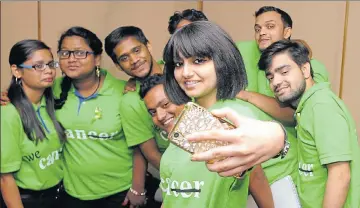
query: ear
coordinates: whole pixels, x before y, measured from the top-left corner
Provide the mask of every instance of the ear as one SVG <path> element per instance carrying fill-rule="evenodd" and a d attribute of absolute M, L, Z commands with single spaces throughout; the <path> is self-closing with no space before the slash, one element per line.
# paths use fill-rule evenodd
<path fill-rule="evenodd" d="M 97 55 L 96 57 L 95 55 L 95 66 L 100 66 L 101 64 L 101 55 Z"/>
<path fill-rule="evenodd" d="M 21 78 L 22 76 L 22 71 L 14 64 L 12 65 L 11 66 L 12 74 L 17 78 Z"/>
<path fill-rule="evenodd" d="M 290 27 L 286 27 L 284 30 L 283 34 L 285 39 L 289 39 L 290 36 L 291 38 L 292 32 L 292 28 Z"/>
<path fill-rule="evenodd" d="M 151 54 L 152 54 L 152 46 L 149 41 L 146 45 L 146 46 Z"/>
<path fill-rule="evenodd" d="M 306 80 L 307 79 L 311 78 L 311 70 L 310 63 L 308 62 L 304 64 L 303 65 L 301 68 L 303 74 Z"/>

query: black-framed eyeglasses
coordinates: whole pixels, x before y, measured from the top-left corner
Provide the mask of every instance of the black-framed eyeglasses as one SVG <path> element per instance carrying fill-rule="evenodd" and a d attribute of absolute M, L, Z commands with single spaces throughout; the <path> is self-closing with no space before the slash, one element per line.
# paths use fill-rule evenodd
<path fill-rule="evenodd" d="M 95 53 L 91 51 L 81 50 L 72 50 L 74 51 L 68 50 L 61 50 L 57 52 L 59 59 L 66 59 L 70 57 L 72 53 L 76 59 L 84 59 L 86 58 L 88 54 L 93 54 Z"/>
<path fill-rule="evenodd" d="M 19 67 L 29 69 L 35 69 L 37 71 L 44 71 L 48 66 L 50 69 L 54 69 L 59 68 L 59 63 L 55 61 L 52 61 L 46 64 L 44 63 L 40 63 L 32 65 L 28 65 L 22 64 L 18 65 Z"/>

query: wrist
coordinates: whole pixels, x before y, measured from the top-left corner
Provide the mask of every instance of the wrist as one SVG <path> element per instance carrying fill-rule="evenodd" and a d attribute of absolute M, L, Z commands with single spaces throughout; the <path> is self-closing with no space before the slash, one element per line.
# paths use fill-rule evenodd
<path fill-rule="evenodd" d="M 147 192 L 145 188 L 144 191 L 136 190 L 130 187 L 129 191 L 134 195 L 137 196 L 145 196 Z"/>
<path fill-rule="evenodd" d="M 280 150 L 277 155 L 276 154 L 273 158 L 281 157 L 282 160 L 286 155 L 288 152 L 290 147 L 290 143 L 288 141 L 288 137 L 287 132 L 285 128 L 280 122 L 273 120 L 272 122 L 278 125 L 278 126 L 282 132 L 282 139 L 281 139 L 279 144 L 280 144 L 279 148 L 276 149 L 280 149 Z"/>

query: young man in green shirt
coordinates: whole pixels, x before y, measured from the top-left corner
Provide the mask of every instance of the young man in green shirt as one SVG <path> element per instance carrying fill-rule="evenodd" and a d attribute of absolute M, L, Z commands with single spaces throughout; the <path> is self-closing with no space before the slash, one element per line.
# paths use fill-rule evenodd
<path fill-rule="evenodd" d="M 162 68 L 154 59 L 151 54 L 152 46 L 145 36 L 141 29 L 133 26 L 128 26 L 124 27 L 120 27 L 111 32 L 105 39 L 105 50 L 117 67 L 136 80 L 136 91 L 126 93 L 121 104 L 120 109 L 122 117 L 122 124 L 124 129 L 125 135 L 129 141 L 129 146 L 134 146 L 139 145 L 140 148 L 145 157 L 155 168 L 159 169 L 161 156 L 159 149 L 163 151 L 165 150 L 168 144 L 167 135 L 162 132 L 159 132 L 155 127 L 143 101 L 140 98 L 139 93 L 140 82 L 148 76 L 157 73 L 162 73 Z"/>
<path fill-rule="evenodd" d="M 343 102 L 331 91 L 329 83 L 316 83 L 315 81 L 311 63 L 308 56 L 309 52 L 307 48 L 300 43 L 286 40 L 282 40 L 271 45 L 262 54 L 259 63 L 259 68 L 265 70 L 266 76 L 270 83 L 270 86 L 279 102 L 289 105 L 296 109 L 298 153 L 298 190 L 301 201 L 302 207 L 360 207 L 360 150 L 355 127 L 354 121 Z"/>
<path fill-rule="evenodd" d="M 288 138 L 291 145 L 288 155 L 283 159 L 273 159 L 263 163 L 264 170 L 271 184 L 289 175 L 296 181 L 296 173 L 297 165 L 296 163 L 297 153 L 295 129 L 293 128 L 294 122 L 294 110 L 288 106 L 279 104 L 274 98 L 274 95 L 270 88 L 269 84 L 263 71 L 259 70 L 257 64 L 263 50 L 265 50 L 271 43 L 285 39 L 290 39 L 292 32 L 292 20 L 289 14 L 279 8 L 268 6 L 263 6 L 255 14 L 255 22 L 254 26 L 255 34 L 255 40 L 246 42 L 238 42 L 237 45 L 243 57 L 245 63 L 246 71 L 249 82 L 247 90 L 240 93 L 241 98 L 255 105 L 269 115 L 269 119 L 274 119 L 282 121 L 285 125 L 288 134 Z M 328 81 L 328 74 L 324 66 L 319 62 L 313 59 L 311 61 L 314 67 L 314 77 L 315 81 L 320 82 Z"/>

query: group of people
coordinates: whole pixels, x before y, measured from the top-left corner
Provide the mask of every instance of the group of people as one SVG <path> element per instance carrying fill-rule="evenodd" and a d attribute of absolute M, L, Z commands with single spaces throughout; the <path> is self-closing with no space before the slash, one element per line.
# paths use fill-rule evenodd
<path fill-rule="evenodd" d="M 96 34 L 83 27 L 71 27 L 62 34 L 58 43 L 57 62 L 46 44 L 38 40 L 23 40 L 15 44 L 10 51 L 9 62 L 13 76 L 7 93 L 2 93 L 1 120 L 1 199 L 3 207 L 66 207 L 75 208 L 156 206 L 148 203 L 154 195 L 146 190 L 148 165 L 160 172 L 159 185 L 162 195 L 160 200 L 162 208 L 205 207 L 248 207 L 252 206 L 263 207 L 360 207 L 360 149 L 354 122 L 345 105 L 331 90 L 326 69 L 320 62 L 312 58 L 309 47 L 301 40 L 290 40 L 292 33 L 292 19 L 284 10 L 266 5 L 255 12 L 255 40 L 236 43 L 220 26 L 208 20 L 203 12 L 192 9 L 176 12 L 170 17 L 168 30 L 171 35 L 163 51 L 163 60 L 156 61 L 152 55 L 152 46 L 140 28 L 133 26 L 123 26 L 112 31 L 105 39 L 104 47 L 107 54 L 118 68 L 131 77 L 128 81 L 117 79 L 100 66 L 103 44 Z M 229 144 L 192 155 L 169 141 L 167 134 L 171 131 L 179 111 L 190 100 L 212 112 L 216 117 L 225 118 L 237 127 L 231 130 L 213 130 L 196 132 L 186 137 L 190 142 L 225 141 Z M 64 73 L 62 77 L 55 79 L 57 67 Z M 213 163 L 206 162 L 219 158 L 226 158 Z"/>

